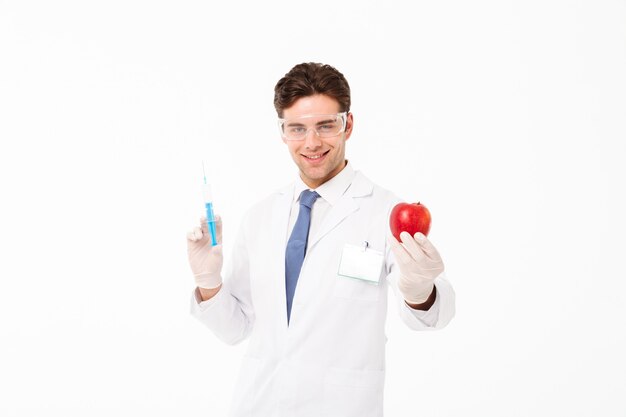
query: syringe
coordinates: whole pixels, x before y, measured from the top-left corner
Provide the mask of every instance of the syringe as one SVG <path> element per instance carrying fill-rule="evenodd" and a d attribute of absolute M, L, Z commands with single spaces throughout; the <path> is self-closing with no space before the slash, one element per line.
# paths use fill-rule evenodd
<path fill-rule="evenodd" d="M 210 185 L 207 183 L 205 170 L 204 169 L 204 161 L 203 164 L 203 173 L 204 177 L 203 192 L 203 196 L 205 205 L 207 220 L 208 229 L 211 237 L 212 246 L 216 246 L 218 244 L 216 236 L 216 220 L 214 214 L 213 208 L 212 193 Z"/>

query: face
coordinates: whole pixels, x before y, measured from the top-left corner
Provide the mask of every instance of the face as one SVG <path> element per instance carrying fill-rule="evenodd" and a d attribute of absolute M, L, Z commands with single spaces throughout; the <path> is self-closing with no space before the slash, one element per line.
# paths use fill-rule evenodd
<path fill-rule="evenodd" d="M 311 188 L 316 188 L 338 174 L 345 167 L 345 143 L 351 135 L 353 124 L 353 115 L 348 112 L 345 130 L 336 136 L 328 138 L 319 137 L 314 129 L 310 129 L 303 140 L 297 141 L 288 141 L 284 139 L 292 158 L 300 170 L 300 175 L 305 184 Z M 325 115 L 336 114 L 340 112 L 339 102 L 328 96 L 319 94 L 300 98 L 289 108 L 283 110 L 283 119 L 293 119 L 310 115 Z M 316 117 L 306 119 L 306 128 L 315 126 Z"/>

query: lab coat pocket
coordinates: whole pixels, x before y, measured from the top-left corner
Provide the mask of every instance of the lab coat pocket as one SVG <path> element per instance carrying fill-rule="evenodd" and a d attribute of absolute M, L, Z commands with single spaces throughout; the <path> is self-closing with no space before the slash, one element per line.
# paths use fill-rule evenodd
<path fill-rule="evenodd" d="M 382 417 L 383 411 L 384 371 L 360 370 L 353 370 L 337 368 L 329 368 L 325 377 L 324 388 L 324 397 L 325 417 Z"/>

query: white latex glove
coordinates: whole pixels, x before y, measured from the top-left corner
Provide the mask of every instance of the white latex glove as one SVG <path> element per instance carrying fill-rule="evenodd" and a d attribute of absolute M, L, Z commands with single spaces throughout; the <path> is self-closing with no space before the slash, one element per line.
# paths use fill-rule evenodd
<path fill-rule="evenodd" d="M 408 232 L 402 232 L 400 236 L 402 244 L 390 235 L 388 239 L 398 265 L 400 272 L 398 283 L 398 287 L 406 302 L 410 304 L 421 304 L 427 301 L 433 290 L 435 278 L 441 274 L 444 270 L 444 266 L 441 258 L 437 250 L 427 238 L 423 234 L 418 232 L 413 238 Z"/>
<path fill-rule="evenodd" d="M 219 244 L 215 246 L 211 246 L 211 237 L 208 228 L 206 216 L 200 219 L 200 227 L 195 227 L 187 233 L 188 254 L 189 264 L 194 275 L 196 284 L 199 288 L 212 289 L 219 287 L 222 282 L 221 271 L 223 263 L 222 244 L 222 222 L 220 217 L 216 215 L 216 239 Z"/>

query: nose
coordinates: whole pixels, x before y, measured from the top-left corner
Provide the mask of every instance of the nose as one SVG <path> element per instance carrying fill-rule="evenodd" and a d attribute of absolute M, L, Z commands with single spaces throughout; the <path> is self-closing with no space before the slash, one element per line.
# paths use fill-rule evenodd
<path fill-rule="evenodd" d="M 317 132 L 315 128 L 311 128 L 306 132 L 305 139 L 305 148 L 310 149 L 314 149 L 322 145 L 322 143 Z"/>

